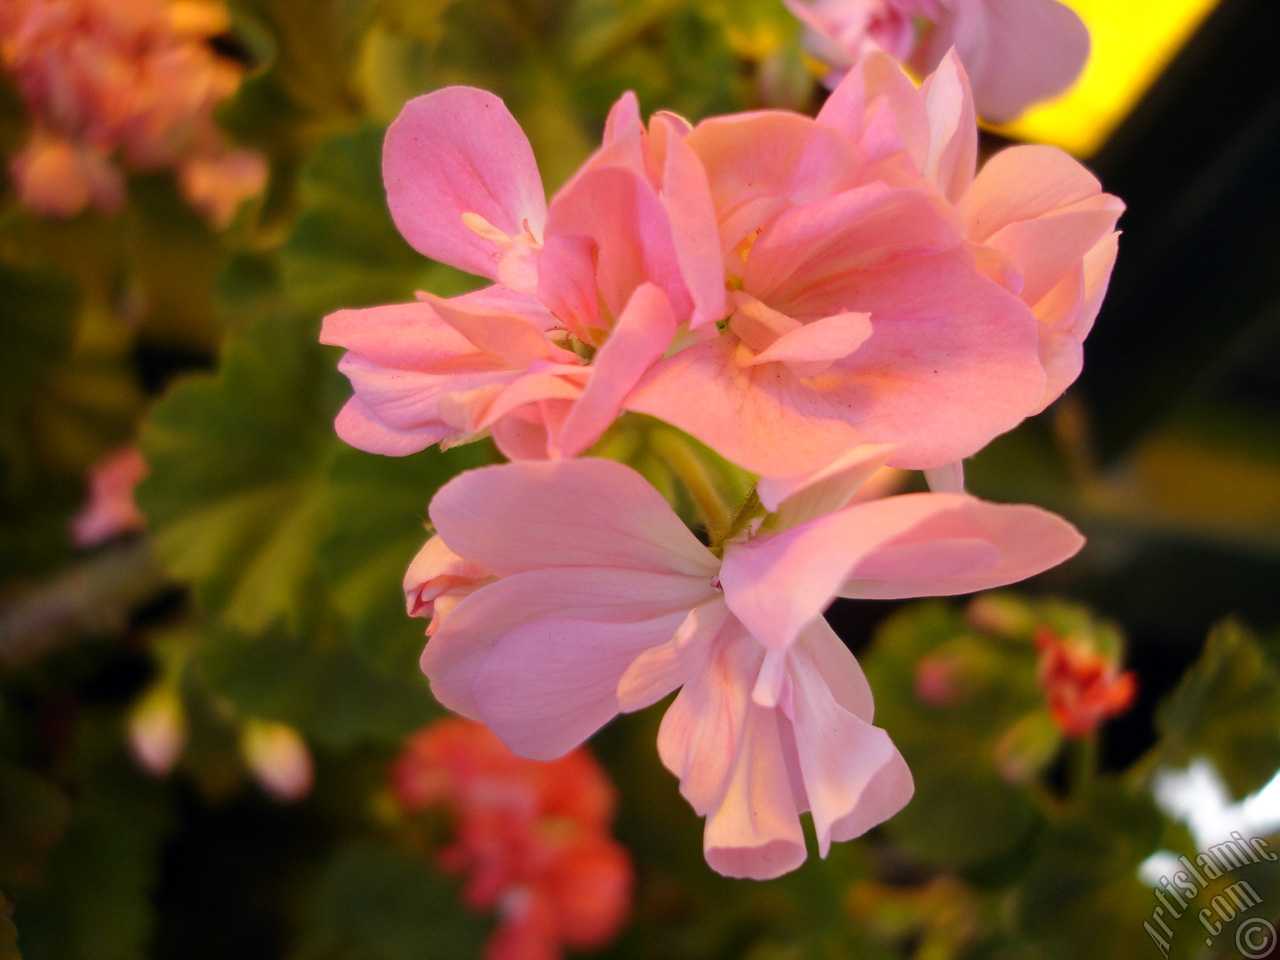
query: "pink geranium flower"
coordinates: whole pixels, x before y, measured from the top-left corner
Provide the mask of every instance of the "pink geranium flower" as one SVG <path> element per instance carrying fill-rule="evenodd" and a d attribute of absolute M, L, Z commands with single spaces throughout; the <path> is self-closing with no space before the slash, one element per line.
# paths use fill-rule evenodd
<path fill-rule="evenodd" d="M 783 0 L 806 27 L 806 39 L 812 54 L 829 65 L 832 86 L 867 54 L 881 50 L 923 75 L 934 70 L 953 46 L 974 82 L 978 110 L 984 118 L 996 124 L 1014 119 L 1030 105 L 1063 92 L 1077 79 L 1087 60 L 1091 44 L 1087 28 L 1073 11 L 1056 0 Z"/>
<path fill-rule="evenodd" d="M 843 506 L 852 491 L 882 463 L 887 451 L 871 448 L 816 483 L 762 485 L 761 498 L 778 509 L 766 522 L 724 544 L 722 558 L 700 543 L 644 478 L 616 461 L 591 460 L 511 464 L 468 472 L 445 485 L 432 501 L 430 516 L 450 552 L 495 579 L 462 598 L 435 632 L 421 660 L 437 698 L 452 710 L 483 721 L 520 755 L 546 760 L 569 751 L 619 712 L 640 709 L 681 688 L 662 724 L 658 747 L 665 765 L 681 779 L 681 792 L 706 820 L 705 853 L 712 868 L 729 875 L 767 879 L 794 869 L 806 858 L 799 813 L 811 811 L 823 856 L 833 841 L 853 838 L 895 813 L 912 794 L 911 776 L 886 734 L 872 725 L 872 695 L 855 660 L 821 616 L 834 597 L 888 598 L 956 594 L 1013 582 L 1057 564 L 1077 551 L 1083 541 L 1069 524 L 1032 506 L 994 506 L 961 494 L 915 494 Z"/>
<path fill-rule="evenodd" d="M 147 476 L 148 467 L 137 445 L 128 445 L 113 452 L 96 464 L 91 471 L 88 500 L 71 522 L 72 536 L 75 544 L 80 547 L 91 547 L 125 534 L 146 528 L 146 518 L 137 505 L 135 497 L 136 486 Z"/>
<path fill-rule="evenodd" d="M 618 415 L 622 399 L 644 371 L 667 351 L 680 324 L 706 327 L 721 318 L 724 294 L 716 258 L 714 221 L 706 178 L 694 157 L 676 144 L 665 152 L 662 193 L 645 173 L 648 131 L 612 124 L 603 147 L 548 205 L 531 148 L 519 126 L 497 97 L 473 88 L 451 87 L 411 101 L 387 133 L 383 172 L 393 219 L 417 251 L 499 283 L 451 301 L 423 294 L 417 304 L 342 311 L 326 318 L 321 339 L 349 350 L 341 365 L 356 393 L 337 420 L 338 433 L 354 447 L 395 456 L 492 432 L 496 444 L 510 458 L 570 457 L 585 450 Z"/>
<path fill-rule="evenodd" d="M 1011 147 L 994 155 L 979 171 L 973 97 L 963 64 L 954 52 L 943 59 L 935 74 L 917 89 L 884 54 L 873 54 L 863 61 L 818 113 L 818 121 L 857 137 L 870 154 L 905 149 L 915 171 L 934 182 L 953 207 L 986 272 L 1030 308 L 1039 325 L 1039 357 L 1047 375 L 1043 394 L 1028 413 L 1037 413 L 1054 400 L 1077 378 L 1083 366 L 1083 344 L 1101 307 L 1116 259 L 1119 233 L 1114 228 L 1125 207 L 1120 198 L 1104 193 L 1098 180 L 1078 162 L 1056 147 L 1033 145 Z"/>

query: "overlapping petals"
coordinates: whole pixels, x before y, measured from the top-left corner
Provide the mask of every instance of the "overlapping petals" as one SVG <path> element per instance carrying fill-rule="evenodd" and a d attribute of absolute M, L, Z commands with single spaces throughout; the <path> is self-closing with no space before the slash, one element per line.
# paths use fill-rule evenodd
<path fill-rule="evenodd" d="M 1075 553 L 1082 540 L 1066 522 L 1034 508 L 993 506 L 963 495 L 915 495 L 858 503 L 785 529 L 761 528 L 726 545 L 723 561 L 696 540 L 652 486 L 632 470 L 613 461 L 587 460 L 512 464 L 469 472 L 445 485 L 432 502 L 431 517 L 453 565 L 468 563 L 465 579 L 495 578 L 465 595 L 435 632 L 421 661 L 438 699 L 456 712 L 482 720 L 519 754 L 546 760 L 568 751 L 621 711 L 640 709 L 681 688 L 662 725 L 659 747 L 664 763 L 681 779 L 682 793 L 707 820 L 705 848 L 710 865 L 729 875 L 765 878 L 789 871 L 805 859 L 798 813 L 812 811 L 823 855 L 832 841 L 852 838 L 891 815 L 911 796 L 911 778 L 885 733 L 872 726 L 872 696 L 856 663 L 821 616 L 835 596 L 913 596 L 984 589 L 1035 574 Z"/>
<path fill-rule="evenodd" d="M 1089 33 L 1077 14 L 1057 0 L 784 0 L 785 4 L 806 27 L 806 39 L 813 54 L 832 68 L 828 80 L 833 83 L 870 53 L 883 52 L 923 74 L 933 71 L 953 47 L 973 79 L 979 113 L 994 124 L 1013 120 L 1030 105 L 1063 92 L 1079 77 L 1090 51 Z"/>

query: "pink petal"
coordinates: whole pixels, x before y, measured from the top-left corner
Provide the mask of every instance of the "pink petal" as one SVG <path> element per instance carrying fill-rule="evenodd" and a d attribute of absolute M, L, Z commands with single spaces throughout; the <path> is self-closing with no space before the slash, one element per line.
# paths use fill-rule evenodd
<path fill-rule="evenodd" d="M 900 261 L 927 256 L 958 244 L 961 238 L 945 208 L 925 190 L 895 189 L 879 182 L 850 190 L 784 213 L 762 233 L 750 250 L 743 276 L 743 289 L 782 313 L 804 320 L 860 309 L 858 295 L 866 277 Z M 922 276 L 915 285 L 926 282 Z"/>
<path fill-rule="evenodd" d="M 843 313 L 814 320 L 780 337 L 772 344 L 745 364 L 751 366 L 774 362 L 784 363 L 796 376 L 809 377 L 818 375 L 828 369 L 833 361 L 849 355 L 872 335 L 870 315 L 863 313 Z"/>
<path fill-rule="evenodd" d="M 686 348 L 653 367 L 626 400 L 627 409 L 657 417 L 698 438 L 731 461 L 754 473 L 796 474 L 820 468 L 829 462 L 833 450 L 849 450 L 864 440 L 863 434 L 823 397 L 779 363 L 754 367 L 742 365 L 750 356 L 737 357 L 735 352 L 745 350 L 733 337 L 722 336 L 713 341 Z"/>
<path fill-rule="evenodd" d="M 776 529 L 786 529 L 844 507 L 863 484 L 884 465 L 897 449 L 895 445 L 864 445 L 855 447 L 818 470 L 787 477 L 761 477 L 757 484 L 757 492 L 763 505 L 772 513 L 779 513 Z"/>
<path fill-rule="evenodd" d="M 539 297 L 583 343 L 597 343 L 597 335 L 591 331 L 603 331 L 607 325 L 601 314 L 595 271 L 595 243 L 589 236 L 554 234 L 548 237 L 539 255 Z"/>
<path fill-rule="evenodd" d="M 455 432 L 450 426 L 439 422 L 429 423 L 416 428 L 400 429 L 385 425 L 359 397 L 355 395 L 341 409 L 335 421 L 335 431 L 339 438 L 356 449 L 388 456 L 406 456 L 423 450 L 440 442 Z"/>
<path fill-rule="evenodd" d="M 832 841 L 852 839 L 897 813 L 910 799 L 914 786 L 907 765 L 884 731 L 869 724 L 837 703 L 828 685 L 827 676 L 801 647 L 789 654 L 789 674 L 794 687 L 792 722 L 795 748 L 821 855 L 826 857 Z"/>
<path fill-rule="evenodd" d="M 708 817 L 704 835 L 704 853 L 710 867 L 725 876 L 761 880 L 773 879 L 797 868 L 806 858 L 806 847 L 789 779 L 776 711 L 748 703 L 742 725 L 722 798 Z"/>
<path fill-rule="evenodd" d="M 619 166 L 607 166 L 585 171 L 556 195 L 547 217 L 547 236 L 565 235 L 589 238 L 595 245 L 596 285 L 605 305 L 614 317 L 620 315 L 636 288 L 647 282 L 658 285 L 667 295 L 678 317 L 688 317 L 693 305 L 685 286 L 672 236 L 672 226 L 662 202 L 653 187 L 639 174 Z M 547 286 L 557 281 L 543 278 L 540 296 L 555 295 Z"/>
<path fill-rule="evenodd" d="M 680 792 L 699 815 L 708 815 L 720 803 L 738 757 L 752 688 L 763 660 L 764 650 L 745 636 L 740 625 L 730 622 L 702 666 L 684 686 L 664 715 L 658 737 L 658 750 L 663 763 L 680 781 Z"/>
<path fill-rule="evenodd" d="M 474 677 L 473 694 L 483 720 L 516 754 L 538 760 L 552 760 L 579 745 L 621 710 L 616 692 L 619 680 L 633 660 L 646 650 L 668 642 L 685 616 L 679 611 L 660 618 L 632 623 L 604 623 L 560 617 L 541 618 L 519 625 L 497 641 Z"/>
<path fill-rule="evenodd" d="M 620 414 L 623 399 L 645 372 L 662 357 L 675 335 L 676 320 L 665 294 L 653 284 L 644 284 L 635 291 L 606 342 L 592 360 L 590 380 L 565 424 L 559 440 L 559 456 L 575 457 L 587 449 Z"/>
<path fill-rule="evenodd" d="M 1041 572 L 1071 557 L 1084 543 L 1070 523 L 1036 507 L 989 504 L 960 494 L 913 494 L 856 504 L 769 538 L 728 545 L 720 575 L 728 607 L 757 639 L 773 649 L 788 649 L 805 626 L 816 620 L 836 596 L 883 599 L 960 594 L 1009 584 Z"/>
<path fill-rule="evenodd" d="M 927 483 L 931 492 L 940 493 L 964 493 L 964 472 L 963 461 L 958 460 L 936 468 L 926 469 L 924 472 Z"/>
<path fill-rule="evenodd" d="M 917 171 L 923 170 L 929 153 L 930 123 L 924 99 L 914 84 L 904 73 L 898 61 L 885 53 L 876 51 L 870 53 L 840 82 L 817 115 L 818 122 L 841 131 L 858 144 L 869 159 L 877 159 L 903 149 L 910 156 Z"/>
<path fill-rule="evenodd" d="M 320 337 L 322 343 L 341 347 L 379 366 L 426 370 L 444 363 L 456 368 L 458 359 L 476 354 L 476 349 L 470 341 L 443 322 L 433 306 L 420 303 L 409 303 L 339 311 L 324 317 Z"/>
<path fill-rule="evenodd" d="M 403 581 L 407 612 L 410 617 L 432 617 L 434 600 L 446 593 L 487 577 L 486 571 L 454 554 L 439 536 L 434 536 L 429 539 L 410 564 Z"/>
<path fill-rule="evenodd" d="M 982 243 L 1006 225 L 1036 218 L 1100 196 L 1102 192 L 1099 181 L 1077 161 L 1056 147 L 1028 145 L 1008 148 L 988 159 L 961 201 L 959 208 L 970 239 Z M 1112 198 L 1117 207 L 1117 215 L 1124 207 Z"/>
<path fill-rule="evenodd" d="M 722 599 L 718 597 L 691 610 L 672 638 L 663 644 L 643 652 L 631 663 L 618 682 L 617 695 L 622 712 L 633 712 L 653 704 L 678 687 L 691 680 L 706 661 L 710 645 L 728 624 L 730 615 Z"/>
<path fill-rule="evenodd" d="M 658 492 L 639 474 L 618 462 L 596 459 L 513 463 L 469 471 L 447 483 L 433 498 L 429 511 L 436 529 L 455 553 L 498 575 L 556 567 L 612 568 L 619 570 L 676 573 L 703 584 L 707 590 L 718 564 L 714 556 L 692 535 Z"/>
<path fill-rule="evenodd" d="M 1030 105 L 1063 92 L 1077 79 L 1089 56 L 1090 40 L 1087 28 L 1073 11 L 1055 0 L 986 0 L 955 5 L 955 14 L 937 23 L 913 58 L 913 65 L 925 73 L 935 68 L 953 44 L 971 78 L 978 113 L 992 124 L 1012 121 Z"/>
<path fill-rule="evenodd" d="M 693 312 L 689 319 L 690 329 L 697 329 L 718 322 L 726 316 L 725 285 L 716 213 L 707 176 L 697 155 L 686 142 L 678 118 L 659 114 L 653 122 L 665 130 L 666 155 L 663 173 L 663 197 L 670 219 L 676 255 L 685 284 L 693 301 Z"/>
<path fill-rule="evenodd" d="M 556 346 L 549 341 L 536 319 L 460 299 L 445 299 L 422 293 L 422 301 L 434 308 L 438 317 L 460 334 L 477 349 L 483 351 L 509 367 L 522 368 L 539 359 L 550 359 L 560 363 L 574 363 L 577 359 L 574 355 Z"/>
<path fill-rule="evenodd" d="M 958 202 L 974 179 L 977 161 L 978 129 L 973 96 L 963 67 L 953 49 L 942 61 L 935 72 L 926 79 L 920 89 L 928 113 L 930 135 L 927 155 L 920 171 L 924 177 L 934 183 L 951 202 Z"/>
<path fill-rule="evenodd" d="M 427 645 L 420 664 L 430 681 L 433 694 L 444 707 L 474 719 L 484 719 L 476 698 L 478 676 L 491 652 L 514 630 L 542 619 L 567 619 L 604 624 L 636 624 L 671 616 L 670 638 L 688 611 L 715 596 L 707 580 L 674 573 L 601 567 L 562 567 L 532 570 L 500 579 L 467 596 L 453 609 Z"/>
<path fill-rule="evenodd" d="M 472 230 L 463 220 L 463 214 L 475 214 L 512 239 L 528 229 L 535 239 L 540 237 L 546 214 L 545 196 L 533 152 L 522 130 L 500 99 L 490 93 L 469 87 L 449 87 L 410 101 L 388 130 L 384 151 L 383 174 L 392 216 L 400 232 L 421 254 L 472 273 L 495 278 L 506 248 Z"/>
<path fill-rule="evenodd" d="M 796 114 L 780 112 L 757 112 L 710 119 L 699 124 L 686 140 L 701 161 L 708 177 L 720 225 L 721 247 L 727 254 L 745 237 L 787 206 L 810 203 L 851 186 L 860 164 L 849 141 L 837 131 Z"/>

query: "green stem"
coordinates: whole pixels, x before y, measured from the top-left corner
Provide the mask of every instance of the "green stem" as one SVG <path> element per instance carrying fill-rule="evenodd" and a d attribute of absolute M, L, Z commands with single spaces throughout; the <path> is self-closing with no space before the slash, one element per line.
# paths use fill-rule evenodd
<path fill-rule="evenodd" d="M 1070 786 L 1072 796 L 1076 799 L 1081 799 L 1091 792 L 1098 770 L 1098 740 L 1096 732 L 1072 743 L 1071 781 Z"/>
<path fill-rule="evenodd" d="M 755 485 L 723 528 L 723 534 L 716 536 L 713 540 L 712 546 L 713 550 L 720 548 L 726 542 L 744 530 L 752 520 L 762 512 L 763 508 L 756 488 Z"/>
<path fill-rule="evenodd" d="M 687 490 L 703 518 L 706 530 L 714 542 L 718 531 L 723 530 L 730 521 L 729 514 L 717 487 L 704 462 L 679 436 L 663 431 L 654 431 L 649 440 L 656 452 L 660 454 Z"/>

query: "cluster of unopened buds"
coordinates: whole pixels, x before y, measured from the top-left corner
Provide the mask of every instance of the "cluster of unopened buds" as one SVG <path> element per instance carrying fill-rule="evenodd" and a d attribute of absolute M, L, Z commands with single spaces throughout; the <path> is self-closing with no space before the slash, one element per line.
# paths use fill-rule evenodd
<path fill-rule="evenodd" d="M 616 793 L 599 765 L 585 749 L 575 749 L 551 763 L 539 763 L 516 756 L 482 725 L 456 717 L 437 722 L 410 737 L 392 769 L 392 793 L 405 813 L 443 812 L 451 818 L 452 841 L 438 853 L 443 868 L 464 878 L 464 899 L 473 910 L 498 912 L 499 922 L 485 949 L 485 960 L 557 960 L 564 946 L 581 950 L 601 946 L 618 932 L 631 907 L 632 866 L 627 852 L 608 832 L 616 807 Z"/>
<path fill-rule="evenodd" d="M 859 665 L 822 616 L 836 597 L 883 599 L 962 594 L 1019 581 L 1065 561 L 1084 543 L 1071 524 L 1034 506 L 988 504 L 964 493 L 960 461 L 1056 399 L 1081 371 L 1082 343 L 1099 309 L 1115 258 L 1120 204 L 1076 161 L 1049 146 L 1013 146 L 978 169 L 975 107 L 963 66 L 953 53 L 918 88 L 886 53 L 870 52 L 851 67 L 816 118 L 776 110 L 715 117 L 694 125 L 669 112 L 643 122 L 635 96 L 625 95 L 610 112 L 602 146 L 548 203 L 528 140 L 499 99 L 475 88 L 449 87 L 410 102 L 387 134 L 383 169 L 392 214 L 401 232 L 420 253 L 495 282 L 461 297 L 338 312 L 326 318 L 321 339 L 348 350 L 340 365 L 355 391 L 336 422 L 339 435 L 360 449 L 394 456 L 489 435 L 511 463 L 466 472 L 441 488 L 428 509 L 434 532 L 405 579 L 410 614 L 432 618 L 422 665 L 441 704 L 485 724 L 519 755 L 548 761 L 569 752 L 618 713 L 642 709 L 679 690 L 660 726 L 658 753 L 706 824 L 704 850 L 711 868 L 731 876 L 771 878 L 796 868 L 807 856 L 799 814 L 810 812 L 821 853 L 893 816 L 912 796 L 912 777 L 886 732 L 872 725 L 873 697 Z M 623 412 L 651 416 L 694 437 L 755 482 L 749 496 L 696 534 L 650 482 L 625 463 L 585 455 Z M 883 466 L 924 471 L 933 492 L 865 498 L 859 488 Z"/>
<path fill-rule="evenodd" d="M 242 201 L 262 191 L 269 173 L 263 156 L 231 145 L 214 122 L 213 110 L 239 88 L 244 65 L 217 52 L 211 40 L 230 31 L 231 21 L 221 0 L 5 0 L 0 6 L 0 63 L 13 78 L 34 122 L 29 140 L 11 159 L 10 167 L 23 205 L 43 215 L 68 217 L 90 208 L 106 213 L 119 212 L 125 200 L 124 172 L 174 171 L 185 199 L 217 225 L 225 227 Z"/>

